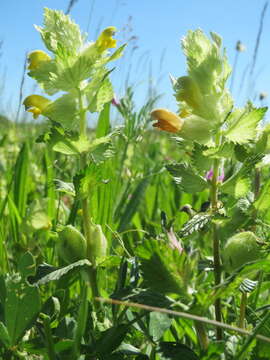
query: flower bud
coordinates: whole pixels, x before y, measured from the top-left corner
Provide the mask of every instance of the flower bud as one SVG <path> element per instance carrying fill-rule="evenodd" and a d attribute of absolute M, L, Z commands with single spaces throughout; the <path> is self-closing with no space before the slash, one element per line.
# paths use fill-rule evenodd
<path fill-rule="evenodd" d="M 97 225 L 92 223 L 90 225 L 90 238 L 91 244 L 88 244 L 88 258 L 89 260 L 93 259 L 102 258 L 106 256 L 107 250 L 107 240 L 102 230 L 101 225 Z"/>
<path fill-rule="evenodd" d="M 34 70 L 38 69 L 41 65 L 42 64 L 46 62 L 51 61 L 51 57 L 48 54 L 41 50 L 36 50 L 28 54 L 28 64 L 29 62 L 28 69 L 30 70 Z"/>
<path fill-rule="evenodd" d="M 82 259 L 85 259 L 87 254 L 87 244 L 86 240 L 82 234 L 72 225 L 68 225 L 63 228 L 63 230 L 58 233 L 59 238 L 58 251 L 60 257 L 67 263 L 72 263 Z"/>
<path fill-rule="evenodd" d="M 260 258 L 260 249 L 258 244 L 258 240 L 254 233 L 248 231 L 246 232 L 242 232 L 235 235 L 229 238 L 224 248 L 223 255 L 222 253 L 223 263 L 224 267 L 227 272 L 232 272 L 243 265 L 248 262 L 254 261 Z"/>

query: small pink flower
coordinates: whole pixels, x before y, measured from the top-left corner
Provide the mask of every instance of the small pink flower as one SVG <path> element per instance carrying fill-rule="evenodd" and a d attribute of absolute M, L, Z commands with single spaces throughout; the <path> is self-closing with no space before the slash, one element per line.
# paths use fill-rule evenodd
<path fill-rule="evenodd" d="M 205 178 L 205 179 L 211 181 L 213 177 L 213 170 L 212 168 L 206 173 Z M 219 176 L 218 177 L 218 182 L 222 182 L 221 183 L 223 182 L 225 177 L 224 170 L 222 169 Z"/>
<path fill-rule="evenodd" d="M 117 107 L 120 105 L 120 102 L 115 94 L 114 95 L 114 96 L 111 102 L 112 104 L 113 105 Z"/>
<path fill-rule="evenodd" d="M 218 178 L 218 181 L 222 183 L 224 181 L 225 175 L 223 168 Z"/>
<path fill-rule="evenodd" d="M 206 174 L 205 176 L 206 180 L 212 180 L 213 174 L 213 169 L 211 168 Z"/>

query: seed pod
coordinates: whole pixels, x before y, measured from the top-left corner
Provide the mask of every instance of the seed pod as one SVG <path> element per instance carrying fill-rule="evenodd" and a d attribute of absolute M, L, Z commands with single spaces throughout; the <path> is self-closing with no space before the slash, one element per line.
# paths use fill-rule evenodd
<path fill-rule="evenodd" d="M 254 233 L 248 231 L 246 232 L 242 232 L 235 235 L 229 238 L 226 244 L 222 255 L 224 268 L 228 273 L 232 272 L 243 265 L 248 262 L 254 261 L 260 258 L 260 248 L 258 244 L 258 240 Z"/>
<path fill-rule="evenodd" d="M 91 262 L 91 259 L 101 258 L 106 256 L 107 250 L 107 240 L 102 230 L 101 225 L 98 225 L 91 223 L 90 227 L 91 231 L 90 232 L 91 244 L 88 244 L 88 258 Z"/>
<path fill-rule="evenodd" d="M 58 233 L 59 237 L 58 252 L 60 257 L 67 263 L 72 263 L 82 259 L 86 259 L 87 249 L 87 245 L 86 240 L 82 234 L 72 225 L 68 225 L 63 228 L 63 230 Z"/>

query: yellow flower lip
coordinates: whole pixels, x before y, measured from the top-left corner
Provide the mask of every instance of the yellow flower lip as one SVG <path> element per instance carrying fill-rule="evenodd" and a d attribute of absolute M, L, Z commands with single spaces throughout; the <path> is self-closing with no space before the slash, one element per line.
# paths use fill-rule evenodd
<path fill-rule="evenodd" d="M 112 38 L 116 32 L 116 28 L 114 26 L 110 26 L 103 30 L 101 34 L 99 36 L 96 42 L 96 45 L 99 51 L 102 52 L 110 48 L 115 48 L 117 44 L 117 40 Z"/>
<path fill-rule="evenodd" d="M 35 70 L 39 68 L 41 64 L 51 61 L 51 57 L 45 52 L 41 50 L 35 50 L 28 54 L 28 64 L 29 62 L 28 69 L 31 70 Z"/>
<path fill-rule="evenodd" d="M 43 113 L 47 107 L 51 102 L 50 100 L 42 96 L 38 95 L 31 95 L 27 97 L 26 97 L 23 103 L 24 106 L 26 111 L 31 112 L 33 113 L 33 117 L 36 119 L 39 115 Z"/>
<path fill-rule="evenodd" d="M 156 109 L 151 112 L 151 115 L 153 119 L 157 120 L 157 122 L 153 124 L 153 127 L 156 127 L 161 130 L 169 132 L 174 133 L 180 132 L 184 123 L 184 120 L 174 113 L 166 109 L 160 108 Z"/>

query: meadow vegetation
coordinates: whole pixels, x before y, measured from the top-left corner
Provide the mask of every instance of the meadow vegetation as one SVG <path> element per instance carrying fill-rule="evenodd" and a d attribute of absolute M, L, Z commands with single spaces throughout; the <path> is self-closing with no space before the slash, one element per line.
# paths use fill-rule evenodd
<path fill-rule="evenodd" d="M 181 43 L 187 64 L 187 73 L 178 78 L 171 78 L 173 92 L 178 109 L 176 114 L 165 108 L 156 108 L 156 98 L 151 96 L 139 110 L 135 105 L 133 86 L 127 87 L 125 95 L 117 102 L 109 76 L 125 50 L 125 45 L 118 47 L 114 26 L 104 29 L 94 42 L 89 43 L 71 18 L 60 11 L 44 9 L 44 25 L 37 28 L 48 51 L 35 50 L 28 55 L 28 75 L 36 80 L 44 95 L 30 94 L 23 100 L 24 109 L 33 115 L 33 121 L 20 124 L 1 116 L 0 161 L 0 359 L 166 360 L 217 360 L 266 360 L 270 358 L 269 274 L 270 185 L 269 174 L 270 128 L 264 121 L 267 107 L 256 107 L 249 100 L 243 108 L 238 108 L 227 86 L 232 72 L 220 35 L 214 33 L 206 34 L 201 30 L 188 31 Z M 120 119 L 120 126 L 112 126 L 112 106 Z M 93 114 L 98 114 L 97 125 L 93 125 Z"/>

